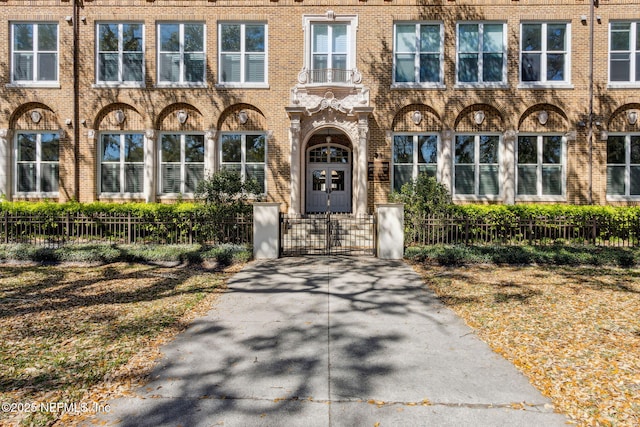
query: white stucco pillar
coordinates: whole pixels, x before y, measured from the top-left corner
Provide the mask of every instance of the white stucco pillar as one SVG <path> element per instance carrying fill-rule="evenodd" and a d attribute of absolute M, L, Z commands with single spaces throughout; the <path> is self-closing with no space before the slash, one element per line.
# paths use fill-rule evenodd
<path fill-rule="evenodd" d="M 499 156 L 501 165 L 500 170 L 500 181 L 502 184 L 502 191 L 503 203 L 508 204 L 515 204 L 515 148 L 517 131 L 513 130 L 508 130 L 504 133 L 503 142 L 500 147 L 500 151 Z"/>
<path fill-rule="evenodd" d="M 378 258 L 385 259 L 402 259 L 404 254 L 404 204 L 381 204 L 376 206 L 377 224 L 377 240 L 376 245 Z"/>
<path fill-rule="evenodd" d="M 445 130 L 441 132 L 440 145 L 437 150 L 440 154 L 440 158 L 438 159 L 437 172 L 437 178 L 452 194 L 452 162 L 453 140 L 453 130 Z"/>
<path fill-rule="evenodd" d="M 369 127 L 368 118 L 373 109 L 370 107 L 365 107 L 356 111 L 358 122 L 358 140 L 355 148 L 356 155 L 354 167 L 354 172 L 355 178 L 354 182 L 355 204 L 355 212 L 356 216 L 366 215 L 368 204 L 368 184 L 367 180 L 368 174 L 368 169 L 367 165 L 368 157 L 368 145 Z"/>
<path fill-rule="evenodd" d="M 254 203 L 253 208 L 253 254 L 255 259 L 274 259 L 279 257 L 280 249 L 280 238 L 279 234 L 280 218 L 280 203 Z"/>
<path fill-rule="evenodd" d="M 204 174 L 205 178 L 211 175 L 215 172 L 216 164 L 216 155 L 217 155 L 215 142 L 217 137 L 217 130 L 213 129 L 209 129 L 205 134 L 205 149 L 204 170 Z"/>
<path fill-rule="evenodd" d="M 301 120 L 303 109 L 299 108 L 287 108 L 290 118 L 291 125 L 289 129 L 290 147 L 290 203 L 288 211 L 291 214 L 299 214 L 302 212 L 301 201 L 301 181 L 302 177 L 301 156 L 301 143 L 300 139 L 301 129 Z"/>
<path fill-rule="evenodd" d="M 156 131 L 153 129 L 148 129 L 145 131 L 144 152 L 144 177 L 143 190 L 145 201 L 149 203 L 151 202 L 155 202 L 156 198 L 156 190 L 155 157 Z"/>
<path fill-rule="evenodd" d="M 11 137 L 11 131 L 8 129 L 0 129 L 0 196 L 4 196 L 7 200 L 11 200 L 11 172 L 12 168 L 11 161 L 11 145 L 10 141 Z"/>

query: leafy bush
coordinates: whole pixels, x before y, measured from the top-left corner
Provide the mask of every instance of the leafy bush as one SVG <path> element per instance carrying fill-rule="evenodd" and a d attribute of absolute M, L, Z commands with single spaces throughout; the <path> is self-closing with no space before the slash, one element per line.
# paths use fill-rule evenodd
<path fill-rule="evenodd" d="M 259 198 L 262 190 L 258 182 L 254 179 L 242 181 L 240 174 L 229 170 L 224 169 L 212 174 L 199 183 L 195 195 L 197 199 L 209 205 L 222 206 L 239 206 L 246 205 L 249 198 L 255 199 Z"/>

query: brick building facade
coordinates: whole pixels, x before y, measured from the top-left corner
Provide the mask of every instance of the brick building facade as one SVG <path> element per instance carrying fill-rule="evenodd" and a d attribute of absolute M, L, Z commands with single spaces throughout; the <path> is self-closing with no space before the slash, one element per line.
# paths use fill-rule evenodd
<path fill-rule="evenodd" d="M 282 202 L 282 211 L 300 213 L 326 210 L 329 187 L 332 211 L 365 213 L 376 203 L 386 202 L 391 191 L 424 170 L 448 186 L 457 202 L 517 203 L 632 204 L 640 201 L 640 1 L 536 0 L 226 0 L 3 0 L 0 4 L 0 191 L 8 200 L 151 201 L 167 202 L 191 197 L 197 182 L 210 172 L 227 167 L 262 183 L 268 201 Z"/>

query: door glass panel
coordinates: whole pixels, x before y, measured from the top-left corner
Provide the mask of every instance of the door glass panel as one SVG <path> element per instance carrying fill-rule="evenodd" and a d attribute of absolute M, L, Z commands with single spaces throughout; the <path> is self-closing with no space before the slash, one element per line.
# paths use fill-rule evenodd
<path fill-rule="evenodd" d="M 312 172 L 313 186 L 313 191 L 326 191 L 326 174 L 325 170 L 315 170 Z"/>
<path fill-rule="evenodd" d="M 332 170 L 331 173 L 331 190 L 334 191 L 344 191 L 345 183 L 345 173 L 344 171 L 340 171 Z"/>

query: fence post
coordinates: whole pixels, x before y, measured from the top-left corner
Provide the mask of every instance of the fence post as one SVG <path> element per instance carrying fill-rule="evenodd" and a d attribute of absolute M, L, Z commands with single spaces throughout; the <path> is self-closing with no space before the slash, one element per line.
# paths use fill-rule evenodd
<path fill-rule="evenodd" d="M 253 204 L 253 254 L 255 259 L 275 259 L 279 257 L 280 253 L 280 203 L 269 203 L 259 202 Z"/>
<path fill-rule="evenodd" d="M 377 240 L 376 245 L 378 258 L 394 260 L 395 259 L 402 259 L 404 255 L 404 204 L 391 204 L 382 204 L 376 205 L 377 225 Z"/>
<path fill-rule="evenodd" d="M 192 245 L 193 243 L 193 212 L 190 212 L 189 215 L 189 244 Z"/>
<path fill-rule="evenodd" d="M 4 219 L 5 233 L 4 240 L 5 244 L 8 244 L 9 240 L 9 234 L 8 211 L 5 211 L 4 214 Z"/>
<path fill-rule="evenodd" d="M 127 217 L 128 221 L 127 222 L 127 240 L 128 244 L 131 244 L 132 242 L 132 229 L 131 216 L 131 212 L 128 212 Z"/>
<path fill-rule="evenodd" d="M 70 212 L 67 211 L 66 214 L 66 221 L 65 228 L 66 226 L 66 231 L 65 236 L 66 234 L 66 240 L 69 241 L 70 237 Z"/>

